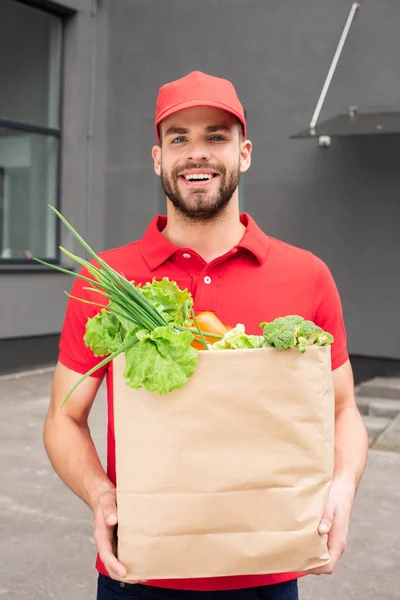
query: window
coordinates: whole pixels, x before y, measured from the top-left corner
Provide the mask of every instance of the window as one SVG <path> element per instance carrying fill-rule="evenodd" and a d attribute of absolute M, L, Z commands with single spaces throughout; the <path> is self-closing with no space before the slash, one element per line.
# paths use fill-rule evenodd
<path fill-rule="evenodd" d="M 62 29 L 62 19 L 55 15 L 13 0 L 0 0 L 0 226 L 0 263 L 28 262 L 32 256 L 54 261 L 58 258 L 56 239 L 56 224 L 54 216 L 48 208 L 48 204 L 58 206 L 58 188 L 60 161 L 60 96 Z"/>

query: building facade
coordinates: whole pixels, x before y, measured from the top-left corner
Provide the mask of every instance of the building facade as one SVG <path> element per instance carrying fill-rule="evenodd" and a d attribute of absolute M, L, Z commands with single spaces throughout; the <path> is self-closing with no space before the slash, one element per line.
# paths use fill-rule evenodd
<path fill-rule="evenodd" d="M 267 234 L 314 252 L 329 265 L 342 298 L 349 348 L 357 380 L 377 374 L 400 374 L 400 345 L 398 309 L 400 290 L 400 134 L 333 137 L 329 148 L 321 148 L 315 139 L 291 139 L 292 135 L 308 126 L 351 6 L 349 0 L 279 0 L 205 0 L 201 3 L 182 0 L 66 0 L 62 2 L 0 0 L 0 335 L 1 373 L 54 363 L 71 278 L 33 263 L 32 256 L 72 266 L 57 250 L 59 244 L 81 254 L 70 234 L 60 227 L 46 205 L 56 205 L 97 252 L 138 239 L 153 216 L 166 208 L 158 177 L 154 174 L 150 152 L 154 142 L 154 110 L 159 86 L 196 69 L 232 80 L 247 112 L 249 137 L 254 147 L 252 166 L 241 182 L 241 208 L 252 215 Z M 399 36 L 400 6 L 397 0 L 364 0 L 353 23 L 319 119 L 347 112 L 352 104 L 362 109 L 392 111 L 400 132 Z"/>

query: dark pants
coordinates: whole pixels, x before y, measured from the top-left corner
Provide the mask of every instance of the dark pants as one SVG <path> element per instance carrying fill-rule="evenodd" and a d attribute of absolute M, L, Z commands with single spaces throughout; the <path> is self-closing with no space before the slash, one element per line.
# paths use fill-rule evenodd
<path fill-rule="evenodd" d="M 98 584 L 97 600 L 116 600 L 131 599 L 135 598 L 143 600 L 298 600 L 298 593 L 297 580 L 276 584 L 261 587 L 222 591 L 209 592 L 178 590 L 159 588 L 142 584 L 123 584 L 99 573 Z"/>

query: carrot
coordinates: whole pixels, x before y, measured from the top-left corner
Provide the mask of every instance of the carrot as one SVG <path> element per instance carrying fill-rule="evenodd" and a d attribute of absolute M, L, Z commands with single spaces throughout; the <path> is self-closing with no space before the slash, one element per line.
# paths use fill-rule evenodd
<path fill-rule="evenodd" d="M 209 311 L 204 311 L 196 316 L 197 323 L 204 336 L 205 341 L 210 344 L 216 341 L 216 337 L 207 336 L 207 333 L 222 336 L 231 328 L 225 326 L 213 312 Z M 205 348 L 200 336 L 196 335 L 191 345 L 199 350 L 204 350 Z"/>

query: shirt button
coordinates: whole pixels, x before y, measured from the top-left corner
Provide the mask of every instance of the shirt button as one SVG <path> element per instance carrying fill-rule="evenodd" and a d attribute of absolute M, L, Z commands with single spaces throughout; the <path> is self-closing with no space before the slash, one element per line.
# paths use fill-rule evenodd
<path fill-rule="evenodd" d="M 207 276 L 205 276 L 204 279 L 204 283 L 209 284 L 210 284 L 212 280 L 211 281 L 211 277 Z"/>
<path fill-rule="evenodd" d="M 184 252 L 183 257 L 188 259 L 191 258 L 191 254 L 187 253 L 185 253 Z"/>

